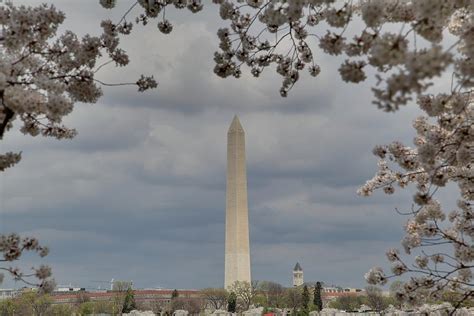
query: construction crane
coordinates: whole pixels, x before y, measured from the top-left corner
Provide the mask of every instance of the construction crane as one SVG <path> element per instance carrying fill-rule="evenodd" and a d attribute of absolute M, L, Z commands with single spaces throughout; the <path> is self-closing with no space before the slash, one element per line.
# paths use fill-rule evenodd
<path fill-rule="evenodd" d="M 114 281 L 113 277 L 110 281 L 94 280 L 90 281 L 96 283 L 105 283 L 110 284 L 110 291 L 114 290 L 113 289 Z M 100 291 L 100 286 L 98 288 Z"/>

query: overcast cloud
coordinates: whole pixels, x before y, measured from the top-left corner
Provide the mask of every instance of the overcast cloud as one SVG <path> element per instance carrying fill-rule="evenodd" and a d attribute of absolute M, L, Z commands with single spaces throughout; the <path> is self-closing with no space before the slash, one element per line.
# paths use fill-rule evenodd
<path fill-rule="evenodd" d="M 51 248 L 51 254 L 41 261 L 51 265 L 58 283 L 93 288 L 110 279 L 133 280 L 136 287 L 199 288 L 224 286 L 224 249 L 226 132 L 234 114 L 238 114 L 246 132 L 252 273 L 253 279 L 274 281 L 290 286 L 292 266 L 298 261 L 303 267 L 306 281 L 322 281 L 343 286 L 365 287 L 363 275 L 372 266 L 386 266 L 385 249 L 399 246 L 404 219 L 395 213 L 394 207 L 404 208 L 410 205 L 410 195 L 405 191 L 389 197 L 378 194 L 370 198 L 358 197 L 355 192 L 375 172 L 377 159 L 371 155 L 372 146 L 397 139 L 410 144 L 414 134 L 410 123 L 418 113 L 412 105 L 392 115 L 379 111 L 371 104 L 370 81 L 359 85 L 344 84 L 336 71 L 339 60 L 323 55 L 319 58 L 323 71 L 318 78 L 304 77 L 284 100 L 279 95 L 280 78 L 270 70 L 257 80 L 245 75 L 239 79 L 221 79 L 214 75 L 212 57 L 217 45 L 216 28 L 221 22 L 213 5 L 208 5 L 206 12 L 197 15 L 174 11 L 166 14 L 174 24 L 173 32 L 167 36 L 160 34 L 153 20 L 147 27 L 136 26 L 132 36 L 123 38 L 123 45 L 133 60 L 125 69 L 106 69 L 98 77 L 108 82 L 133 81 L 142 73 L 155 75 L 159 82 L 158 89 L 142 94 L 134 88 L 105 88 L 103 96 L 96 105 L 78 104 L 65 123 L 78 129 L 79 135 L 69 142 L 27 137 L 11 131 L 0 145 L 0 151 L 23 151 L 23 158 L 20 164 L 4 173 L 0 179 L 0 231 L 34 235 Z M 100 20 L 110 16 L 116 20 L 127 8 L 123 5 L 112 11 L 103 10 L 96 1 L 52 1 L 67 14 L 65 28 L 78 32 L 97 34 Z M 21 263 L 27 267 L 40 261 L 34 256 L 27 256 Z M 6 279 L 3 287 L 22 286 Z M 20 0 L 16 3 L 38 3 Z"/>

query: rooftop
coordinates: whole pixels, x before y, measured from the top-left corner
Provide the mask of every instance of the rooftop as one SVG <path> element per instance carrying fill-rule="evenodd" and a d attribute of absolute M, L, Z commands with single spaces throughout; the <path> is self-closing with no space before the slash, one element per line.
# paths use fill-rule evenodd
<path fill-rule="evenodd" d="M 299 263 L 297 262 L 293 270 L 294 271 L 303 271 Z"/>

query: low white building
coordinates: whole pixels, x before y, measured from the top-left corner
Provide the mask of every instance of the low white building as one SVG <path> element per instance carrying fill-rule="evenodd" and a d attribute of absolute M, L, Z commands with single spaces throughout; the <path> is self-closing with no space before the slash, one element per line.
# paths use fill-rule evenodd
<path fill-rule="evenodd" d="M 85 288 L 73 287 L 59 287 L 57 288 L 56 288 L 55 292 L 63 293 L 66 292 L 76 292 L 85 291 Z"/>
<path fill-rule="evenodd" d="M 15 289 L 0 289 L 0 300 L 3 300 L 13 298 L 19 294 L 20 292 L 19 290 Z"/>

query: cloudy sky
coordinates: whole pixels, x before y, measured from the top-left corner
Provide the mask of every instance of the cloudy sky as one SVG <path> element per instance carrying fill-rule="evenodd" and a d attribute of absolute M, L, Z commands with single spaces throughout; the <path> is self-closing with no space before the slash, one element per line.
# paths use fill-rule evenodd
<path fill-rule="evenodd" d="M 411 205 L 409 192 L 401 192 L 389 197 L 379 194 L 367 199 L 357 196 L 356 189 L 375 173 L 377 159 L 370 153 L 374 145 L 386 143 L 396 139 L 410 144 L 414 134 L 411 123 L 418 113 L 413 105 L 393 114 L 384 113 L 371 104 L 373 79 L 358 85 L 343 83 L 336 70 L 342 59 L 319 55 L 322 72 L 318 78 L 304 77 L 284 100 L 279 95 L 280 78 L 270 69 L 258 80 L 246 75 L 239 79 L 221 79 L 214 75 L 212 56 L 217 47 L 216 30 L 221 23 L 215 5 L 207 4 L 207 11 L 194 16 L 184 11 L 167 11 L 167 17 L 175 23 L 171 35 L 160 35 L 153 20 L 147 27 L 135 26 L 133 35 L 122 39 L 123 46 L 131 56 L 131 64 L 124 69 L 107 68 L 97 78 L 110 82 L 133 82 L 142 73 L 155 75 L 159 82 L 159 89 L 141 94 L 134 87 L 104 88 L 104 95 L 97 104 L 78 104 L 65 123 L 78 129 L 79 135 L 74 140 L 64 141 L 27 137 L 15 131 L 8 134 L 0 145 L 0 151 L 23 151 L 23 158 L 20 164 L 0 176 L 0 231 L 34 235 L 51 248 L 51 254 L 42 260 L 30 255 L 21 260 L 24 267 L 43 262 L 52 266 L 57 283 L 91 288 L 104 287 L 109 279 L 132 280 L 136 287 L 197 288 L 224 286 L 224 249 L 226 132 L 234 114 L 238 115 L 246 132 L 252 274 L 254 279 L 275 281 L 288 286 L 291 281 L 291 271 L 297 261 L 301 263 L 307 281 L 323 281 L 344 286 L 365 287 L 363 275 L 372 266 L 386 267 L 385 250 L 399 245 L 406 219 L 396 214 L 395 207 L 403 209 Z M 100 19 L 109 18 L 116 20 L 127 10 L 128 0 L 112 11 L 102 9 L 96 1 L 57 0 L 52 2 L 68 15 L 64 27 L 80 34 L 98 34 Z M 3 287 L 22 286 L 7 279 Z M 16 3 L 38 3 L 33 0 Z"/>

